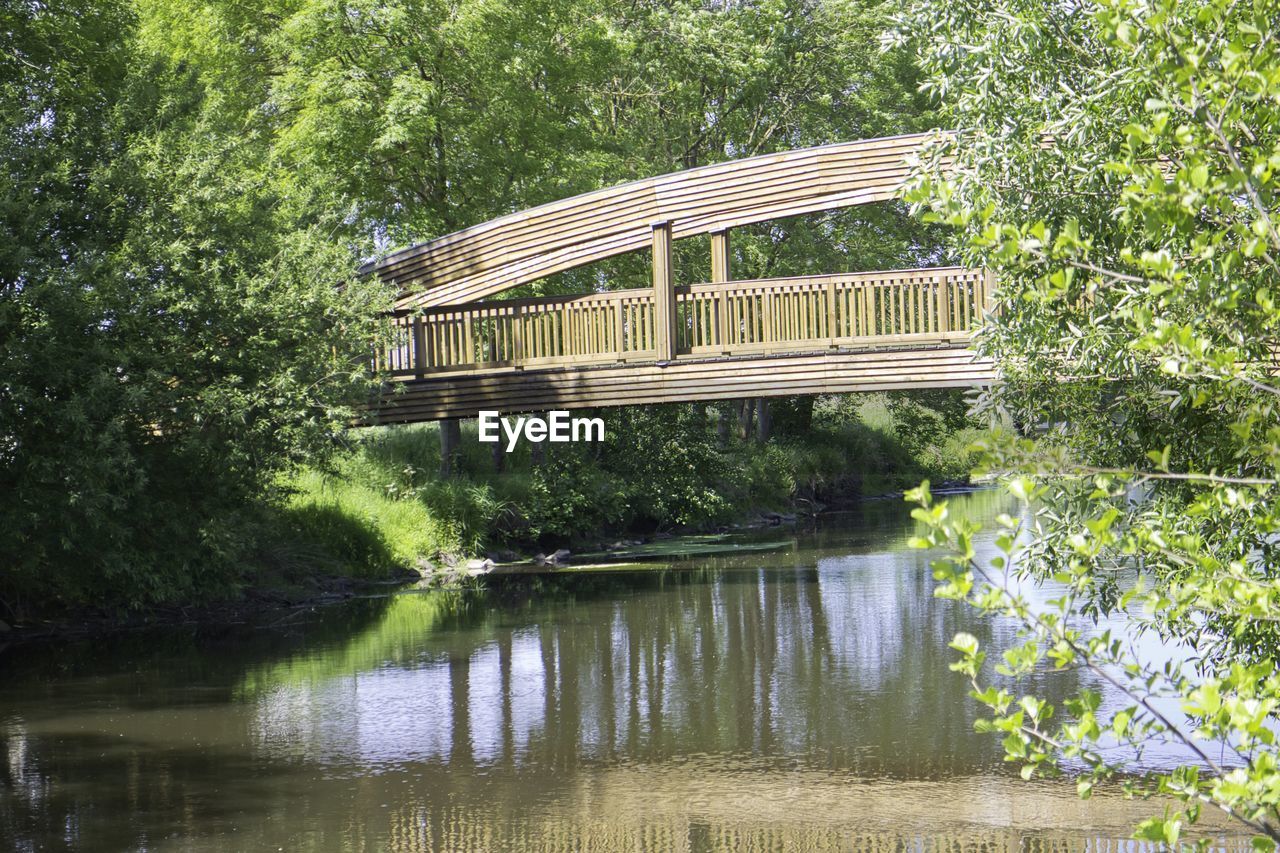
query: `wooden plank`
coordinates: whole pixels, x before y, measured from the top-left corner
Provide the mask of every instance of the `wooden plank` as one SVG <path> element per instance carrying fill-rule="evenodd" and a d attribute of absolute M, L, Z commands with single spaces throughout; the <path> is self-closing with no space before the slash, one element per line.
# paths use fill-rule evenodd
<path fill-rule="evenodd" d="M 911 350 L 876 352 L 824 352 L 819 354 L 726 359 L 698 362 L 678 362 L 667 367 L 614 366 L 517 373 L 497 376 L 426 380 L 409 384 L 406 394 L 391 398 L 370 420 L 387 423 L 472 415 L 484 407 L 508 412 L 655 402 L 806 393 L 823 393 L 896 388 L 953 387 L 989 383 L 995 376 L 989 362 L 975 361 L 969 350 L 953 348 L 938 350 Z"/>
<path fill-rule="evenodd" d="M 500 399 L 478 396 L 448 401 L 428 396 L 391 401 L 373 416 L 379 420 L 435 419 L 443 417 L 470 416 L 481 410 L 520 411 L 626 405 L 643 402 L 662 403 L 755 396 L 772 396 L 817 393 L 844 393 L 853 386 L 909 382 L 917 388 L 952 387 L 956 381 L 976 386 L 990 382 L 989 374 L 980 370 L 923 366 L 913 370 L 850 372 L 837 377 L 821 373 L 791 378 L 785 386 L 756 371 L 734 377 L 734 381 L 721 381 L 725 377 L 711 377 L 677 386 L 654 381 L 637 384 L 625 393 L 592 393 L 592 389 L 551 386 L 524 386 Z"/>
<path fill-rule="evenodd" d="M 925 346 L 907 344 L 893 349 L 874 350 L 843 348 L 834 352 L 824 349 L 803 353 L 780 355 L 757 353 L 742 357 L 726 358 L 706 357 L 684 360 L 662 367 L 650 364 L 613 365 L 592 367 L 572 366 L 548 366 L 537 370 L 480 376 L 462 373 L 405 383 L 409 390 L 431 388 L 436 393 L 448 394 L 451 388 L 483 388 L 523 377 L 529 381 L 572 377 L 574 382 L 617 383 L 620 387 L 651 375 L 684 376 L 712 374 L 731 369 L 734 363 L 768 359 L 781 370 L 787 365 L 802 364 L 808 359 L 827 356 L 840 360 L 855 359 L 860 365 L 875 364 L 903 365 L 915 362 L 935 363 L 958 359 L 967 363 L 973 356 L 965 347 L 936 344 Z"/>
<path fill-rule="evenodd" d="M 762 359 L 769 361 L 781 376 L 793 368 L 803 369 L 815 359 L 828 356 L 839 361 L 852 359 L 861 368 L 878 365 L 901 369 L 917 363 L 936 365 L 954 362 L 971 363 L 973 355 L 964 347 L 944 347 L 935 345 L 926 348 L 910 347 L 876 351 L 845 349 L 834 352 L 823 350 L 806 353 L 782 355 L 756 354 L 742 358 L 725 359 L 713 358 L 691 359 L 662 367 L 650 364 L 589 367 L 547 367 L 539 370 L 478 377 L 464 373 L 405 383 L 410 392 L 427 389 L 446 400 L 458 389 L 485 389 L 511 384 L 570 381 L 583 387 L 625 389 L 629 384 L 643 381 L 648 377 L 703 377 L 733 370 L 736 363 L 750 364 Z"/>

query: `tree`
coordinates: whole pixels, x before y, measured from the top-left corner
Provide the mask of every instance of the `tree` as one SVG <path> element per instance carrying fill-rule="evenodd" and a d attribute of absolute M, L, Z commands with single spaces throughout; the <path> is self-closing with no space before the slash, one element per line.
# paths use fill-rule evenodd
<path fill-rule="evenodd" d="M 1101 780 L 1122 777 L 1134 792 L 1172 794 L 1183 806 L 1140 825 L 1137 837 L 1175 843 L 1204 805 L 1223 809 L 1269 840 L 1280 840 L 1280 772 L 1273 728 L 1280 690 L 1275 664 L 1280 614 L 1277 483 L 1280 473 L 1280 392 L 1273 369 L 1280 328 L 1276 171 L 1280 168 L 1280 31 L 1275 3 L 1201 0 L 1100 0 L 1079 4 L 965 2 L 911 9 L 900 18 L 887 40 L 916 47 L 929 89 L 959 132 L 941 140 L 924 159 L 910 197 L 931 219 L 954 226 L 964 259 L 998 271 L 998 308 L 979 335 L 979 349 L 999 360 L 1005 379 L 982 402 L 1040 430 L 1035 440 L 997 434 L 985 444 L 985 470 L 1003 477 L 1029 508 L 1023 519 L 1005 518 L 997 539 L 1002 557 L 984 564 L 975 558 L 972 526 L 951 518 L 925 487 L 915 494 L 927 532 L 916 544 L 956 549 L 934 564 L 941 594 L 1023 621 L 1027 642 L 1004 653 L 1003 672 L 1022 677 L 1039 666 L 1088 667 L 1131 700 L 1124 708 L 1102 710 L 1097 694 L 1084 690 L 1061 708 L 987 684 L 983 653 L 971 636 L 956 637 L 960 670 L 974 680 L 976 697 L 994 711 L 985 727 L 1004 733 L 1007 752 L 1027 776 L 1078 765 L 1082 796 Z M 1153 668 L 1110 632 L 1087 639 L 1077 617 L 1124 612 L 1141 628 L 1189 649 L 1194 660 L 1183 668 Z M 1161 739 L 1180 742 L 1199 759 L 1167 772 L 1141 772 L 1141 747 Z M 1050 606 L 1037 606 L 1016 589 L 1018 576 L 1060 584 L 1064 594 Z M 1103 747 L 1117 742 L 1136 749 L 1136 767 L 1115 766 Z"/>
<path fill-rule="evenodd" d="M 887 22 L 890 5 L 880 0 L 711 3 L 695 0 L 618 4 L 587 0 L 512 2 L 369 0 L 297 0 L 276 11 L 244 12 L 244 3 L 216 2 L 196 11 L 181 3 L 164 4 L 168 32 L 215 32 L 251 46 L 245 53 L 270 69 L 269 101 L 281 120 L 274 151 L 319 187 L 335 189 L 353 202 L 352 233 L 386 248 L 424 240 L 513 211 L 627 180 L 794 147 L 917 130 L 929 125 L 924 101 L 916 92 L 916 72 L 907 53 L 876 54 L 873 37 Z M 740 231 L 738 258 L 741 275 L 800 274 L 848 263 L 856 269 L 901 264 L 937 253 L 938 240 L 900 205 L 891 204 Z M 531 288 L 543 292 L 576 292 L 646 285 L 649 262 L 637 254 L 558 275 Z M 686 277 L 705 279 L 709 261 L 702 240 L 676 246 Z M 198 53 L 219 39 L 178 38 Z M 226 85 L 239 89 L 237 77 L 226 75 Z"/>
<path fill-rule="evenodd" d="M 0 206 L 0 483 L 0 602 L 19 614 L 28 605 L 128 607 L 228 593 L 241 581 L 254 543 L 253 529 L 279 472 L 325 447 L 367 389 L 363 356 L 375 335 L 379 290 L 352 278 L 352 249 L 330 238 L 339 212 L 312 203 L 292 176 L 270 157 L 271 114 L 225 97 L 210 83 L 226 66 L 212 68 L 157 48 L 132 4 L 70 0 L 56 4 L 26 4 L 10 13 L 0 34 L 0 159 L 6 174 Z"/>

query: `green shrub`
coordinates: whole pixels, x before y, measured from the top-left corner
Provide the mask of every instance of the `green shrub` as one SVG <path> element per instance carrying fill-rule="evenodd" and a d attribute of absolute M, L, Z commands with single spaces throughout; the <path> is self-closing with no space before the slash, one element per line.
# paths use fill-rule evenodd
<path fill-rule="evenodd" d="M 545 463 L 532 471 L 520 529 L 514 531 L 515 537 L 535 541 L 551 538 L 572 539 L 633 521 L 629 513 L 626 494 L 613 479 L 574 448 L 566 448 L 561 452 L 552 453 Z"/>
<path fill-rule="evenodd" d="M 629 514 L 633 522 L 661 527 L 701 525 L 724 520 L 732 514 L 733 508 L 717 488 L 719 478 L 725 471 L 715 435 L 699 411 L 685 404 L 617 409 L 606 432 L 604 455 L 610 470 L 623 485 L 627 493 Z"/>

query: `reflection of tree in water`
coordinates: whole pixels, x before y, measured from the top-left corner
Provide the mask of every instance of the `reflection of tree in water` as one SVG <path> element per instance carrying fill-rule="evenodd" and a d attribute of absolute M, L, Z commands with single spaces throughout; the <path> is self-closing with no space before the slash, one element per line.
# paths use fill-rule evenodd
<path fill-rule="evenodd" d="M 117 657 L 120 679 L 59 678 L 49 683 L 76 700 L 45 707 L 2 698 L 13 710 L 0 825 L 27 839 L 62 837 L 68 826 L 129 848 L 158 833 L 190 837 L 235 824 L 255 843 L 297 846 L 293 835 L 305 823 L 314 848 L 376 846 L 390 835 L 405 849 L 483 849 L 501 844 L 551 849 L 566 837 L 596 838 L 603 849 L 636 847 L 636 839 L 670 837 L 675 849 L 729 849 L 727 838 L 813 843 L 859 831 L 896 839 L 894 791 L 918 785 L 916 808 L 926 828 L 937 796 L 960 797 L 983 779 L 1003 779 L 998 744 L 972 733 L 973 708 L 962 679 L 949 671 L 949 638 L 960 629 L 1000 645 L 1008 629 L 934 598 L 926 557 L 900 547 L 912 527 L 902 507 L 885 505 L 806 535 L 791 551 L 719 558 L 661 573 L 541 579 L 483 593 L 419 593 L 326 613 L 282 638 L 265 631 L 204 656 L 186 646 L 170 658 L 155 652 L 134 669 Z"/>
<path fill-rule="evenodd" d="M 971 614 L 933 598 L 926 556 L 885 546 L 904 539 L 911 525 L 900 505 L 856 526 L 867 553 L 851 553 L 836 531 L 819 532 L 824 547 L 763 556 L 718 560 L 703 568 L 627 576 L 555 578 L 479 596 L 397 598 L 380 625 L 323 659 L 292 659 L 245 680 L 262 694 L 262 725 L 290 735 L 270 740 L 305 753 L 350 756 L 359 761 L 425 760 L 526 769 L 559 768 L 619 759 L 650 761 L 703 752 L 776 757 L 780 762 L 910 778 L 972 772 L 1000 764 L 998 744 L 972 735 L 973 707 L 963 680 L 949 672 L 949 638 L 962 629 L 991 641 L 1002 626 L 972 621 Z M 330 739 L 351 729 L 331 726 L 334 707 L 354 703 L 340 713 L 362 722 L 367 738 L 344 746 Z M 305 701 L 280 701 L 281 691 L 305 691 Z M 385 723 L 392 710 L 411 727 Z M 303 709 L 316 723 L 293 719 Z M 278 715 L 294 720 L 292 726 L 278 726 Z"/>

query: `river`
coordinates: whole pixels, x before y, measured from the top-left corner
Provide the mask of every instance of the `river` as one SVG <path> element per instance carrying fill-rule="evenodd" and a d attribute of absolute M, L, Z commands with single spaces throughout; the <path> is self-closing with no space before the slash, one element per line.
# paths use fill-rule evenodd
<path fill-rule="evenodd" d="M 1021 782 L 993 736 L 973 733 L 978 710 L 946 644 L 957 631 L 973 632 L 988 648 L 1012 641 L 1013 625 L 934 598 L 927 556 L 905 547 L 914 527 L 905 504 L 888 500 L 822 519 L 814 530 L 779 533 L 787 547 L 677 563 L 671 570 L 496 582 L 484 592 L 409 592 L 316 609 L 271 626 L 169 629 L 87 642 L 9 648 L 0 656 L 0 850 L 333 850 L 337 851 L 642 850 L 1129 850 L 1133 823 L 1161 808 L 1104 792 L 1082 802 L 1068 781 Z M 956 510 L 983 521 L 1011 508 L 996 492 L 952 497 Z M 1036 689 L 1059 697 L 1085 677 L 1075 673 L 1040 676 Z M 1232 848 L 1243 842 L 1228 831 L 1221 841 Z"/>

